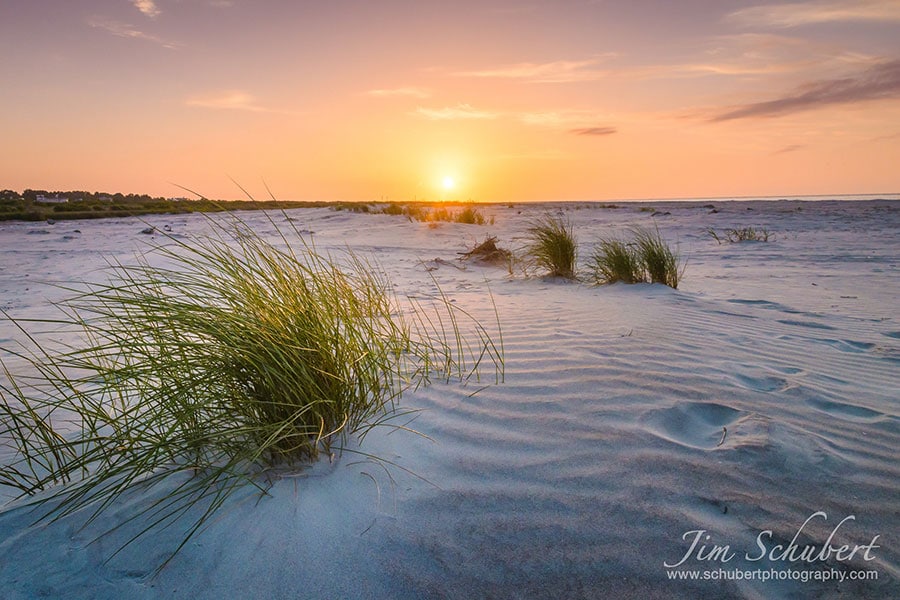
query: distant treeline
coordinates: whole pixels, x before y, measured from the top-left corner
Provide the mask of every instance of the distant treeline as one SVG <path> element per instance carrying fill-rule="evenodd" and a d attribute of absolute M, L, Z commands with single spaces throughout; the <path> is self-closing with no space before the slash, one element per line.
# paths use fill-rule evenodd
<path fill-rule="evenodd" d="M 19 220 L 32 221 L 136 216 L 152 214 L 181 214 L 197 212 L 217 212 L 231 210 L 281 209 L 303 207 L 325 206 L 331 204 L 324 202 L 263 201 L 226 201 L 170 199 L 142 194 L 129 194 L 81 191 L 53 191 L 27 189 L 20 194 L 12 190 L 0 190 L 0 220 Z M 40 197 L 49 198 L 51 202 L 38 202 Z M 66 202 L 52 200 L 66 197 Z"/>

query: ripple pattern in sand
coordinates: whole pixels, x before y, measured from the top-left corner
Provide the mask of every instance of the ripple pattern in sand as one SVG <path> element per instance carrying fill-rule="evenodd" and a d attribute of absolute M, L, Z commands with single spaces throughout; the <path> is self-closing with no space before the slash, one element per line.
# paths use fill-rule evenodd
<path fill-rule="evenodd" d="M 900 472 L 894 459 L 900 432 L 888 393 L 893 370 L 874 355 L 827 346 L 812 353 L 808 337 L 782 334 L 799 326 L 757 313 L 774 309 L 750 305 L 717 311 L 715 302 L 640 287 L 609 290 L 571 289 L 564 313 L 536 298 L 526 312 L 503 311 L 507 364 L 507 382 L 468 398 L 464 391 L 437 385 L 411 400 L 426 410 L 416 426 L 438 442 L 426 450 L 429 477 L 441 488 L 400 500 L 400 512 L 432 516 L 427 531 L 411 531 L 397 524 L 387 530 L 394 551 L 414 562 L 396 573 L 410 588 L 427 595 L 448 578 L 459 582 L 453 597 L 502 595 L 507 581 L 519 581 L 526 597 L 593 597 L 587 590 L 604 589 L 617 596 L 666 597 L 654 558 L 678 551 L 680 533 L 699 524 L 753 550 L 750 532 L 773 527 L 788 528 L 810 508 L 867 515 L 871 523 L 894 523 L 892 505 Z M 897 573 L 898 553 L 889 549 L 879 565 L 894 577 Z M 755 594 L 752 587 L 724 587 L 726 595 Z M 687 586 L 674 594 L 689 597 L 702 592 Z M 627 318 L 616 307 L 628 302 Z M 820 330 L 842 329 L 840 323 Z"/>

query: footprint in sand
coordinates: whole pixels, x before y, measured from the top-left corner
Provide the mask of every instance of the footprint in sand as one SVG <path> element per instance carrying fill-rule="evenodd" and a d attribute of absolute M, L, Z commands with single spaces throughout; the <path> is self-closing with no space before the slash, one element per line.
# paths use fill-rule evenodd
<path fill-rule="evenodd" d="M 819 399 L 811 399 L 806 402 L 815 409 L 826 413 L 835 417 L 847 420 L 859 422 L 876 422 L 888 418 L 886 414 L 856 405 Z"/>
<path fill-rule="evenodd" d="M 776 322 L 786 325 L 802 327 L 832 331 L 835 327 L 828 325 L 811 321 L 792 320 L 788 319 L 783 319 Z"/>
<path fill-rule="evenodd" d="M 764 300 L 736 299 L 729 299 L 729 303 L 777 311 L 789 315 L 797 315 L 802 317 L 815 318 L 823 317 L 822 315 L 797 309 L 775 302 Z M 784 324 L 816 328 L 829 329 L 833 329 L 833 327 L 815 322 L 809 321 L 789 319 L 777 321 Z"/>
<path fill-rule="evenodd" d="M 864 353 L 879 349 L 875 343 L 844 339 L 824 338 L 813 337 L 798 335 L 780 335 L 776 339 L 798 343 L 809 343 L 827 345 L 839 351 L 847 353 Z"/>
<path fill-rule="evenodd" d="M 740 386 L 753 391 L 764 392 L 771 392 L 782 391 L 791 386 L 784 378 L 764 375 L 760 376 L 754 376 L 738 373 L 731 375 Z"/>
<path fill-rule="evenodd" d="M 872 343 L 851 340 L 847 340 L 824 338 L 819 339 L 813 339 L 812 341 L 830 346 L 842 352 L 857 353 L 867 352 L 871 350 L 876 346 Z"/>
<path fill-rule="evenodd" d="M 642 421 L 650 432 L 657 436 L 684 446 L 700 449 L 714 449 L 720 446 L 729 446 L 728 439 L 740 423 L 749 419 L 749 414 L 722 404 L 706 402 L 684 402 L 669 408 L 650 411 L 642 417 Z"/>
<path fill-rule="evenodd" d="M 712 310 L 711 313 L 725 316 L 730 317 L 748 319 L 754 320 L 760 318 L 753 315 L 742 314 L 723 310 Z"/>
<path fill-rule="evenodd" d="M 729 299 L 728 302 L 735 304 L 741 304 L 754 306 L 761 306 L 766 308 L 770 308 L 777 309 L 781 306 L 771 301 L 762 300 L 740 299 Z"/>
<path fill-rule="evenodd" d="M 777 366 L 772 368 L 781 373 L 788 375 L 801 375 L 806 373 L 803 369 L 796 367 L 785 367 Z"/>

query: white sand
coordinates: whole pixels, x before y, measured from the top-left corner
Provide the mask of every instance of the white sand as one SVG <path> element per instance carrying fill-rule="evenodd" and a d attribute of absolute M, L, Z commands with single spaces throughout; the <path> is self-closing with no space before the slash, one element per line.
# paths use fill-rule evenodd
<path fill-rule="evenodd" d="M 151 533 L 107 561 L 139 523 L 89 543 L 155 495 L 138 489 L 85 529 L 80 515 L 34 526 L 35 514 L 13 502 L 0 515 L 0 598 L 622 598 L 734 597 L 757 598 L 900 597 L 900 306 L 900 201 L 854 203 L 716 203 L 716 215 L 698 203 L 652 205 L 671 214 L 654 217 L 630 204 L 614 210 L 558 205 L 572 219 L 584 257 L 599 238 L 631 225 L 656 223 L 689 261 L 679 291 L 655 285 L 597 287 L 539 279 L 509 278 L 504 268 L 469 266 L 463 271 L 444 264 L 491 233 L 506 247 L 522 246 L 527 221 L 547 206 L 489 207 L 494 226 L 409 223 L 405 218 L 317 209 L 290 211 L 298 226 L 312 231 L 319 250 L 349 246 L 380 261 L 401 294 L 420 294 L 432 288 L 426 265 L 456 303 L 491 323 L 490 287 L 501 317 L 506 353 L 506 383 L 469 395 L 482 385 L 437 385 L 404 397 L 404 406 L 425 409 L 413 426 L 435 442 L 409 434 L 374 432 L 362 449 L 402 465 L 431 483 L 391 468 L 394 484 L 380 465 L 349 455 L 277 481 L 266 499 L 248 492 L 230 501 L 157 577 L 152 570 L 181 539 L 178 527 Z M 61 295 L 38 281 L 83 279 L 109 255 L 127 259 L 146 238 L 137 219 L 56 223 L 0 223 L 0 306 L 18 319 L 51 314 L 47 303 Z M 877 581 L 673 581 L 662 563 L 677 563 L 690 547 L 684 532 L 703 529 L 711 544 L 728 545 L 736 557 L 725 563 L 688 558 L 678 569 L 842 572 L 876 571 Z M 821 547 L 840 520 L 853 515 L 833 536 L 831 546 L 866 544 L 879 535 L 870 557 L 805 564 L 767 558 L 755 562 L 759 532 L 767 549 L 787 543 L 816 510 L 828 515 L 810 520 L 795 544 Z M 704 230 L 747 226 L 766 227 L 775 242 L 717 245 Z M 181 236 L 205 229 L 203 216 L 153 216 L 147 221 Z M 0 346 L 18 335 L 9 323 L 1 323 Z M 246 213 L 246 220 L 267 231 L 260 214 Z"/>

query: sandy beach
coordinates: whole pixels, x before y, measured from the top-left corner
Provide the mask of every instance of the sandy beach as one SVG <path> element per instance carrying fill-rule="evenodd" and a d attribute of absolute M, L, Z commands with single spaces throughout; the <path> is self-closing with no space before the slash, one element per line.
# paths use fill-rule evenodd
<path fill-rule="evenodd" d="M 277 477 L 266 497 L 249 488 L 232 497 L 159 574 L 154 572 L 180 540 L 179 524 L 147 534 L 117 554 L 117 549 L 147 524 L 126 519 L 164 490 L 135 488 L 87 526 L 82 513 L 47 523 L 5 487 L 0 518 L 0 597 L 12 598 L 889 598 L 900 592 L 900 413 L 897 383 L 900 379 L 900 200 L 621 203 L 615 209 L 587 203 L 489 205 L 480 209 L 493 225 L 412 222 L 404 217 L 316 208 L 269 213 L 279 228 L 290 220 L 324 253 L 348 247 L 382 267 L 400 297 L 433 294 L 435 280 L 455 305 L 473 314 L 504 341 L 505 379 L 436 384 L 403 396 L 403 408 L 422 409 L 410 426 L 421 434 L 375 429 L 360 447 L 386 463 L 347 453 Z M 128 262 L 153 236 L 140 234 L 149 225 L 185 239 L 208 230 L 207 216 L 157 217 L 42 223 L 0 222 L 0 307 L 15 319 L 49 318 L 63 291 L 45 284 L 89 279 L 111 258 Z M 601 239 L 635 226 L 656 227 L 687 262 L 678 290 L 655 284 L 594 286 L 459 260 L 459 256 L 490 235 L 511 251 L 523 247 L 529 220 L 548 212 L 570 219 L 583 259 Z M 762 227 L 773 236 L 768 242 L 717 243 L 707 230 Z M 240 215 L 259 235 L 276 237 L 273 227 L 260 212 Z M 22 335 L 10 322 L 1 321 L 0 346 L 7 347 Z M 4 444 L 0 460 L 13 452 Z"/>

